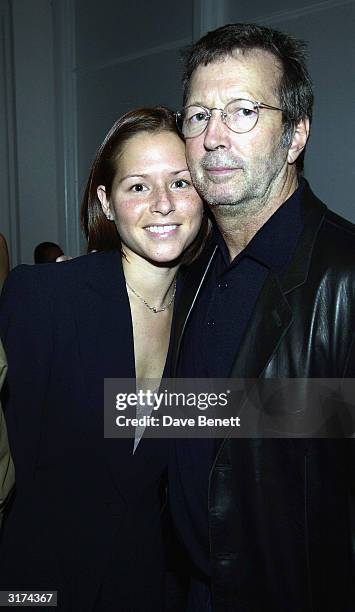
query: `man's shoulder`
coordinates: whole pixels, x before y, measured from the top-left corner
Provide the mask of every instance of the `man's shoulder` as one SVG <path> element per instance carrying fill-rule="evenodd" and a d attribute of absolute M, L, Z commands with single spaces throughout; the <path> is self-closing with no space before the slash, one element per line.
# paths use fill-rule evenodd
<path fill-rule="evenodd" d="M 331 209 L 327 208 L 325 215 L 325 222 L 328 226 L 330 230 L 334 230 L 337 233 L 339 233 L 339 237 L 344 234 L 349 234 L 349 239 L 355 239 L 355 224 L 331 210 Z"/>
<path fill-rule="evenodd" d="M 301 246 L 305 255 L 310 247 L 311 252 L 319 262 L 322 261 L 327 265 L 333 265 L 337 266 L 348 263 L 355 265 L 355 225 L 351 222 L 335 212 L 317 197 L 312 191 L 308 183 L 304 180 L 304 185 L 302 201 L 305 218 L 305 226 L 304 239 L 301 238 Z"/>
<path fill-rule="evenodd" d="M 318 241 L 321 243 L 324 250 L 334 261 L 346 261 L 355 262 L 355 226 L 353 223 L 339 215 L 330 209 L 326 209 L 323 222 L 318 235 Z"/>

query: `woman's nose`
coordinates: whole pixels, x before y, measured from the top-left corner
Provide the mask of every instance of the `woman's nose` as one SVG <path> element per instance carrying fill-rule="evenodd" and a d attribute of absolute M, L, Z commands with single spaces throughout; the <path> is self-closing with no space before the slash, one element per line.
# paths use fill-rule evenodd
<path fill-rule="evenodd" d="M 151 207 L 151 211 L 159 213 L 162 215 L 167 215 L 171 212 L 175 210 L 175 207 L 172 194 L 166 190 L 162 189 L 157 192 L 154 197 Z"/>

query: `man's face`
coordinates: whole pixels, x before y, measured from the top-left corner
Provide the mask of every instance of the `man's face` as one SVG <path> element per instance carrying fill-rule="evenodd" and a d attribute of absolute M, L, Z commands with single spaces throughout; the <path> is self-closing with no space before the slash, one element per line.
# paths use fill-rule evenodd
<path fill-rule="evenodd" d="M 259 119 L 255 127 L 249 132 L 241 134 L 234 133 L 223 123 L 219 111 L 214 111 L 206 129 L 200 136 L 186 139 L 187 159 L 193 181 L 201 196 L 210 204 L 247 204 L 251 201 L 266 201 L 280 190 L 290 170 L 287 160 L 289 145 L 285 145 L 283 136 L 282 113 L 274 110 L 260 109 Z M 201 105 L 210 108 L 216 107 L 223 109 L 231 100 L 240 98 L 263 102 L 276 107 L 280 106 L 277 92 L 281 71 L 274 57 L 267 52 L 256 50 L 243 55 L 237 53 L 220 61 L 198 67 L 193 74 L 187 104 Z"/>

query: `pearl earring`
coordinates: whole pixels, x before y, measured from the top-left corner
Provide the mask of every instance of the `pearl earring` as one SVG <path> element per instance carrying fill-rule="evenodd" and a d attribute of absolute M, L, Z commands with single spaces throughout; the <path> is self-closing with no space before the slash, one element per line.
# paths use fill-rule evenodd
<path fill-rule="evenodd" d="M 114 216 L 112 212 L 111 211 L 110 209 L 106 214 L 106 216 L 109 221 L 113 221 L 114 220 Z"/>

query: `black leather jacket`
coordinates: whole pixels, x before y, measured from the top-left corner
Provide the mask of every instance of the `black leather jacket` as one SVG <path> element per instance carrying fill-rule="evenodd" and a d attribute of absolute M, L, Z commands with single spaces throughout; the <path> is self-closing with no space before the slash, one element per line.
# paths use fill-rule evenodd
<path fill-rule="evenodd" d="M 209 505 L 213 606 L 214 612 L 353 612 L 355 607 L 352 543 L 355 478 L 354 440 L 308 438 L 298 439 L 224 439 L 210 474 Z M 332 378 L 355 377 L 355 227 L 332 212 L 306 186 L 303 199 L 305 227 L 294 256 L 281 281 L 275 276 L 270 276 L 259 297 L 232 372 L 232 377 L 269 378 Z M 188 273 L 177 323 L 173 360 L 177 364 L 181 339 L 197 293 L 203 288 L 203 280 L 214 253 L 211 247 Z"/>

